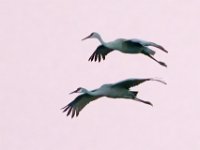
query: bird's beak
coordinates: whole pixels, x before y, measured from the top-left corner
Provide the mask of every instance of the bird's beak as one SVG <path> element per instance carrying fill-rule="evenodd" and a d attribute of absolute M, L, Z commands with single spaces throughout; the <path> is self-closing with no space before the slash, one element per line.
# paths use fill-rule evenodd
<path fill-rule="evenodd" d="M 72 94 L 77 92 L 77 90 L 73 91 L 68 94 Z"/>
<path fill-rule="evenodd" d="M 83 41 L 87 39 L 90 38 L 90 35 L 86 37 L 81 40 Z"/>

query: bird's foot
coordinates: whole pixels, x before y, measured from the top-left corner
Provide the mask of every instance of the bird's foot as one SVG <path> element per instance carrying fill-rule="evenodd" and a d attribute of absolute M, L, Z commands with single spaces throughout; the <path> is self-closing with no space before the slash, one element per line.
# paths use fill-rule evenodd
<path fill-rule="evenodd" d="M 163 66 L 166 67 L 168 66 L 164 63 L 165 62 L 160 61 L 158 63 Z"/>
<path fill-rule="evenodd" d="M 152 103 L 148 101 L 144 101 L 144 103 L 152 106 L 153 108 L 153 104 Z"/>

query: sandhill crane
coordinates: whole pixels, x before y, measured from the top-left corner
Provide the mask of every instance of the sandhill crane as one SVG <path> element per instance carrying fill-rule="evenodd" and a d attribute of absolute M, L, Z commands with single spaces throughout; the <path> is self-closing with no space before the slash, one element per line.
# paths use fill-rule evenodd
<path fill-rule="evenodd" d="M 167 67 L 167 66 L 164 62 L 160 61 L 159 61 L 152 56 L 155 54 L 155 51 L 149 48 L 148 46 L 152 46 L 157 48 L 167 53 L 169 52 L 163 48 L 165 47 L 163 47 L 153 42 L 146 41 L 137 39 L 125 39 L 121 38 L 110 42 L 104 42 L 99 33 L 93 32 L 88 36 L 82 39 L 83 40 L 85 40 L 91 38 L 95 38 L 99 40 L 101 44 L 97 48 L 94 52 L 89 59 L 89 61 L 96 61 L 98 60 L 100 62 L 102 58 L 104 60 L 106 55 L 114 50 L 117 50 L 123 53 L 136 54 L 141 53 L 147 56 L 155 61 L 161 65 L 165 67 Z"/>
<path fill-rule="evenodd" d="M 90 102 L 95 100 L 103 96 L 111 98 L 122 98 L 134 100 L 140 102 L 153 106 L 151 102 L 142 100 L 138 98 L 137 97 L 138 91 L 130 91 L 129 89 L 134 86 L 136 86 L 146 81 L 156 81 L 166 84 L 164 81 L 153 78 L 146 78 L 142 79 L 129 79 L 118 82 L 114 84 L 105 84 L 100 87 L 100 88 L 90 91 L 87 90 L 87 89 L 80 87 L 78 88 L 74 91 L 69 94 L 76 93 L 83 93 L 75 98 L 74 100 L 64 107 L 62 108 L 63 110 L 63 112 L 67 112 L 67 116 L 71 115 L 69 114 L 71 113 L 71 114 L 72 119 L 75 115 L 78 116 L 80 111 Z"/>

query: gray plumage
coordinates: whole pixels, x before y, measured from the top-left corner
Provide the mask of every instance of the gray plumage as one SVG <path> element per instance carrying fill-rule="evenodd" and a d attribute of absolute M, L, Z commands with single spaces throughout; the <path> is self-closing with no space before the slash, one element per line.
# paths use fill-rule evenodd
<path fill-rule="evenodd" d="M 125 39 L 121 38 L 110 42 L 104 42 L 100 35 L 98 33 L 94 32 L 90 34 L 90 35 L 83 39 L 84 40 L 91 38 L 95 38 L 99 40 L 101 44 L 101 46 L 100 44 L 91 56 L 90 55 L 89 61 L 99 61 L 99 63 L 102 59 L 105 60 L 106 55 L 115 50 L 119 51 L 123 53 L 132 54 L 143 54 L 146 56 L 147 56 L 161 65 L 165 67 L 167 67 L 167 66 L 164 62 L 160 61 L 159 61 L 152 56 L 155 54 L 155 51 L 149 48 L 149 46 L 152 46 L 157 48 L 161 50 L 166 53 L 168 53 L 168 51 L 163 47 L 153 42 L 146 41 L 137 39 Z"/>
<path fill-rule="evenodd" d="M 100 88 L 90 91 L 87 90 L 87 89 L 80 87 L 74 91 L 70 93 L 83 93 L 75 98 L 74 100 L 64 107 L 62 108 L 63 110 L 63 112 L 67 112 L 67 116 L 68 116 L 71 114 L 72 119 L 74 116 L 78 116 L 80 111 L 89 103 L 101 97 L 118 98 L 122 98 L 129 99 L 144 103 L 153 106 L 151 102 L 142 100 L 138 98 L 137 97 L 138 91 L 133 91 L 129 90 L 131 87 L 136 86 L 144 82 L 149 81 L 156 81 L 161 83 L 166 84 L 164 81 L 152 78 L 146 78 L 142 79 L 129 79 L 125 80 L 112 84 L 105 84 L 100 87 Z"/>

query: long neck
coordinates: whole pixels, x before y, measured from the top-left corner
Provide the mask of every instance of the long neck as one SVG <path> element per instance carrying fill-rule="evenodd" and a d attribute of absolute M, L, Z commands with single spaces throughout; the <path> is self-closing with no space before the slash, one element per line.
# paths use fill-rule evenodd
<path fill-rule="evenodd" d="M 82 88 L 82 93 L 86 93 L 90 95 L 94 95 L 93 91 L 90 91 L 84 88 Z"/>
<path fill-rule="evenodd" d="M 105 43 L 100 35 L 98 35 L 97 38 L 103 46 L 104 44 L 105 46 Z"/>
<path fill-rule="evenodd" d="M 88 89 L 82 88 L 82 93 L 88 93 L 89 95 L 90 91 L 86 90 Z"/>
<path fill-rule="evenodd" d="M 82 93 L 86 93 L 93 96 L 99 96 L 98 90 L 94 90 L 90 91 L 84 88 L 82 89 Z"/>

